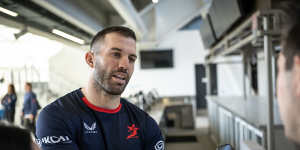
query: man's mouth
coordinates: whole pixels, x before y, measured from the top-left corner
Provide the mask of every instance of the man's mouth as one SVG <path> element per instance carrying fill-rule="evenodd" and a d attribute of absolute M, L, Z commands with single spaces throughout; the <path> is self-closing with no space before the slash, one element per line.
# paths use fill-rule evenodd
<path fill-rule="evenodd" d="M 121 80 L 125 80 L 127 78 L 125 76 L 121 75 L 112 75 L 112 76 Z"/>
<path fill-rule="evenodd" d="M 112 79 L 120 84 L 125 84 L 126 82 L 126 74 L 122 73 L 116 73 L 118 74 L 113 74 L 112 77 Z"/>

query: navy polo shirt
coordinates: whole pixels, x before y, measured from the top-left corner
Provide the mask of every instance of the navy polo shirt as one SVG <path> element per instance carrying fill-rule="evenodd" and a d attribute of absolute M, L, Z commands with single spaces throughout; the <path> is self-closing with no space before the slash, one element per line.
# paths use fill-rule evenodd
<path fill-rule="evenodd" d="M 80 89 L 78 89 L 62 97 L 45 107 L 41 112 L 38 118 L 37 123 L 36 140 L 42 149 L 43 150 L 164 150 L 164 141 L 160 130 L 156 122 L 146 113 L 126 100 L 121 98 L 119 106 L 113 110 L 103 109 L 92 104 L 85 98 Z"/>
<path fill-rule="evenodd" d="M 35 116 L 38 110 L 38 106 L 37 101 L 36 94 L 31 91 L 32 92 L 26 92 L 24 96 L 24 101 L 23 108 L 22 112 L 23 110 L 24 115 L 31 114 Z"/>

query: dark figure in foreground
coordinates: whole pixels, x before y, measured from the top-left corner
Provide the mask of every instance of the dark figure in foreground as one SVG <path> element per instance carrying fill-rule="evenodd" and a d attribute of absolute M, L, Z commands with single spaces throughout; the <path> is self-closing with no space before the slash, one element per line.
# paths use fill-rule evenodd
<path fill-rule="evenodd" d="M 6 150 L 39 150 L 38 146 L 32 140 L 30 132 L 24 129 L 18 128 L 20 127 L 10 126 L 0 122 L 0 143 L 1 149 Z"/>

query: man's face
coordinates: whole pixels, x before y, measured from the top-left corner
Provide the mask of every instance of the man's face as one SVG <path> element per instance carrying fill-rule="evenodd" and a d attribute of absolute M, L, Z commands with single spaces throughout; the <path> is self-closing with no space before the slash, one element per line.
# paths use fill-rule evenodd
<path fill-rule="evenodd" d="M 25 85 L 25 90 L 26 92 L 30 92 L 31 91 L 31 87 L 26 84 Z"/>
<path fill-rule="evenodd" d="M 298 75 L 299 77 L 299 72 L 295 70 L 295 65 L 291 71 L 287 71 L 285 66 L 286 60 L 285 56 L 281 53 L 278 60 L 278 68 L 277 89 L 277 95 L 280 111 L 281 118 L 283 122 L 285 129 L 285 133 L 287 137 L 291 139 L 296 141 L 299 140 L 298 137 L 300 135 L 299 130 L 300 132 L 300 126 L 298 125 L 299 111 L 300 107 L 299 102 L 300 98 L 297 98 L 297 90 L 299 87 L 300 82 L 297 78 Z"/>
<path fill-rule="evenodd" d="M 113 95 L 121 95 L 129 81 L 134 70 L 134 65 L 136 58 L 136 43 L 134 39 L 127 37 L 125 37 L 117 33 L 110 33 L 105 36 L 102 42 L 98 41 L 99 42 L 95 45 L 94 62 L 95 63 L 94 70 L 94 75 L 93 75 L 95 82 L 95 86 L 102 89 L 107 93 Z"/>

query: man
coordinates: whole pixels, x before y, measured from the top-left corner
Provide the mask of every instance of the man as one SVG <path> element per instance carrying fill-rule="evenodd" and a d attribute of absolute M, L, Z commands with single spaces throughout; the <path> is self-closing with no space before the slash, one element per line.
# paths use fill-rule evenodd
<path fill-rule="evenodd" d="M 38 108 L 39 110 L 39 105 L 37 100 L 36 95 L 32 90 L 32 86 L 31 83 L 27 82 L 26 84 L 25 82 L 25 90 L 24 101 L 22 113 L 23 121 L 25 128 L 29 129 L 30 130 L 34 133 L 35 133 L 35 121 Z"/>
<path fill-rule="evenodd" d="M 278 61 L 278 69 L 277 88 L 278 100 L 280 111 L 281 116 L 285 129 L 285 133 L 288 138 L 296 143 L 300 144 L 300 120 L 299 116 L 300 112 L 300 1 L 296 0 L 288 3 L 283 3 L 282 8 L 284 12 L 283 22 L 286 24 L 282 33 L 282 37 L 281 45 L 283 50 L 280 54 Z"/>
<path fill-rule="evenodd" d="M 126 100 L 120 97 L 126 86 L 134 70 L 134 64 L 137 58 L 136 53 L 136 37 L 133 31 L 128 28 L 119 26 L 106 28 L 95 35 L 91 43 L 91 50 L 85 54 L 85 61 L 91 69 L 91 73 L 86 87 L 78 89 L 60 98 L 43 109 L 39 116 L 37 124 L 37 141 L 43 150 L 137 150 L 164 150 L 164 145 L 162 135 L 158 126 L 154 120 L 147 114 L 134 105 L 130 103 Z"/>

